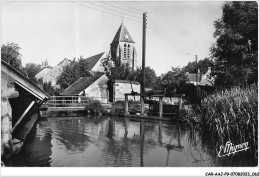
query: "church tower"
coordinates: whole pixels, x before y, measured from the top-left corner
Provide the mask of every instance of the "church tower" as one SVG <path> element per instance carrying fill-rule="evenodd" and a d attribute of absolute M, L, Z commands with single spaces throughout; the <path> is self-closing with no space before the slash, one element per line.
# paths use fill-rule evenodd
<path fill-rule="evenodd" d="M 134 70 L 136 69 L 137 65 L 137 59 L 136 54 L 135 43 L 123 23 L 122 23 L 117 32 L 111 44 L 110 45 L 110 53 L 112 58 L 114 59 L 118 59 L 120 60 L 122 64 L 127 64 Z"/>

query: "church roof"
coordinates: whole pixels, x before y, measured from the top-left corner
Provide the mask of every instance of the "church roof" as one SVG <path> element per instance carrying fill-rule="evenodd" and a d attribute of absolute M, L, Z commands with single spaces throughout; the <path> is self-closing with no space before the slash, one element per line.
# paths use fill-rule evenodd
<path fill-rule="evenodd" d="M 135 43 L 132 38 L 128 31 L 127 30 L 123 23 L 122 23 L 117 32 L 111 44 L 118 42 L 124 42 Z"/>
<path fill-rule="evenodd" d="M 102 75 L 98 74 L 100 75 L 96 75 L 91 77 L 81 77 L 66 89 L 59 95 L 61 95 L 66 96 L 64 95 L 69 96 L 78 95 L 80 92 L 84 90 L 101 77 Z"/>
<path fill-rule="evenodd" d="M 89 70 L 93 70 L 92 69 L 100 59 L 103 55 L 104 53 L 103 51 L 102 53 L 92 56 L 84 60 L 84 63 L 88 65 Z"/>

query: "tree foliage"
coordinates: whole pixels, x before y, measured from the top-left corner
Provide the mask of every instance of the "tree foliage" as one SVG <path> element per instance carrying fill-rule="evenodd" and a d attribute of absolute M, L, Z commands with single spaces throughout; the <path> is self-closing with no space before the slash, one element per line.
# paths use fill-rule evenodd
<path fill-rule="evenodd" d="M 22 68 L 23 73 L 25 73 L 28 78 L 35 83 L 38 84 L 38 82 L 36 78 L 35 77 L 36 74 L 41 70 L 41 66 L 40 64 L 28 63 L 25 65 L 26 66 Z"/>
<path fill-rule="evenodd" d="M 258 52 L 258 6 L 257 2 L 250 1 L 246 2 L 238 1 L 233 1 L 231 2 L 227 2 L 222 6 L 223 12 L 222 17 L 214 22 L 215 29 L 214 36 L 216 39 L 216 43 L 211 48 L 212 57 L 214 58 L 215 62 L 215 66 L 214 68 L 218 77 L 215 84 L 229 86 L 238 85 L 257 82 L 257 64 L 258 60 L 257 56 Z"/>
<path fill-rule="evenodd" d="M 206 73 L 208 69 L 208 67 L 213 67 L 214 65 L 213 61 L 211 59 L 207 58 L 206 58 L 202 60 L 200 60 L 197 62 L 197 66 L 201 73 Z M 194 62 L 189 62 L 188 65 L 183 68 L 186 71 L 184 72 L 195 73 L 197 72 L 196 69 L 196 61 L 192 61 Z"/>
<path fill-rule="evenodd" d="M 167 72 L 166 74 L 162 76 L 160 83 L 161 84 L 161 88 L 166 89 L 166 95 L 173 95 L 181 91 L 179 90 L 183 90 L 183 88 L 185 85 L 187 80 L 184 73 L 184 70 L 180 68 L 176 67 L 172 67 L 172 70 Z"/>
<path fill-rule="evenodd" d="M 126 64 L 122 64 L 120 61 L 119 59 L 114 59 L 107 57 L 102 62 L 103 65 L 105 69 L 105 72 L 107 76 L 109 79 L 109 86 L 111 83 L 111 87 L 113 85 L 115 80 L 127 80 L 136 81 L 140 83 L 141 85 L 142 81 L 142 69 L 143 68 L 139 67 L 135 70 L 134 70 Z M 154 70 L 148 66 L 149 67 L 145 67 L 145 87 L 153 88 L 157 78 Z"/>
<path fill-rule="evenodd" d="M 65 67 L 62 73 L 58 78 L 57 80 L 57 84 L 59 84 L 62 90 L 63 90 L 67 88 L 81 77 L 87 77 L 91 76 L 89 72 L 88 71 L 88 64 L 83 60 L 85 59 L 81 57 L 77 59 L 75 57 L 73 60 L 70 64 Z"/>
<path fill-rule="evenodd" d="M 41 88 L 47 93 L 51 96 L 59 95 L 61 91 L 59 88 L 56 88 L 52 86 L 51 82 L 45 83 L 47 82 L 43 82 L 42 78 L 38 80 L 37 81 L 37 85 Z"/>
<path fill-rule="evenodd" d="M 2 45 L 1 48 L 1 59 L 5 61 L 15 68 L 19 70 L 21 70 L 21 66 L 22 66 L 21 62 L 21 58 L 20 49 L 21 49 L 18 44 L 12 43 L 7 43 L 6 45 Z"/>
<path fill-rule="evenodd" d="M 155 71 L 151 67 L 147 66 L 146 68 L 145 66 L 145 73 L 144 71 L 145 81 L 145 87 L 147 88 L 151 88 L 152 90 L 155 86 L 156 80 L 157 82 L 157 77 Z M 142 77 L 143 79 L 142 72 L 142 68 L 140 67 L 138 67 L 134 73 L 133 71 L 131 78 L 132 76 L 132 79 L 140 83 L 141 85 L 142 81 Z"/>
<path fill-rule="evenodd" d="M 26 71 L 26 73 L 29 78 L 33 77 L 41 70 L 41 66 L 40 64 L 28 63 L 25 65 L 26 66 L 22 68 L 25 73 Z"/>

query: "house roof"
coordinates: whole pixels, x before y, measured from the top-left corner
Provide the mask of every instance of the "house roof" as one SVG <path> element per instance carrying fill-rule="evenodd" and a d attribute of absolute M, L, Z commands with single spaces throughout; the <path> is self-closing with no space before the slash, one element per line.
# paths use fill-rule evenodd
<path fill-rule="evenodd" d="M 127 30 L 123 23 L 122 23 L 117 32 L 111 44 L 118 42 L 124 42 L 135 43 L 132 38 L 128 31 Z"/>
<path fill-rule="evenodd" d="M 103 51 L 102 53 L 92 56 L 84 60 L 84 63 L 88 65 L 89 70 L 93 70 L 92 69 L 100 59 L 103 55 L 104 53 Z"/>
<path fill-rule="evenodd" d="M 41 69 L 40 70 L 35 76 L 42 72 L 42 71 L 47 69 L 52 70 L 54 68 L 50 66 L 45 66 L 47 67 L 44 67 Z"/>
<path fill-rule="evenodd" d="M 29 79 L 18 70 L 2 59 L 1 60 L 1 71 L 4 72 L 15 80 L 16 84 L 20 85 L 22 87 L 27 91 L 33 95 L 41 100 L 45 99 L 43 98 L 48 98 L 50 95 L 47 93 L 37 85 Z"/>
<path fill-rule="evenodd" d="M 196 73 L 186 73 L 185 75 L 189 81 L 196 82 Z M 197 74 L 197 82 L 200 82 L 201 80 L 202 74 Z"/>
<path fill-rule="evenodd" d="M 91 77 L 81 77 L 75 82 L 62 92 L 61 95 L 68 96 L 77 95 L 82 91 L 84 90 L 97 80 L 103 75 L 98 74 L 100 75 L 96 75 Z"/>

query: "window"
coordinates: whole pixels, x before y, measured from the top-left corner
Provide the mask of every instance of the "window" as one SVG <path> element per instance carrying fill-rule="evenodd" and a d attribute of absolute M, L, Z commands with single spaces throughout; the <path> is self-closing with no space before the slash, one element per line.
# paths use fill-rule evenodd
<path fill-rule="evenodd" d="M 126 53 L 127 51 L 126 52 L 127 48 L 126 50 L 127 46 L 128 45 L 124 44 L 124 60 L 126 57 Z"/>
<path fill-rule="evenodd" d="M 128 55 L 127 54 L 129 60 L 130 58 L 130 44 L 128 44 L 128 49 L 127 53 Z"/>

